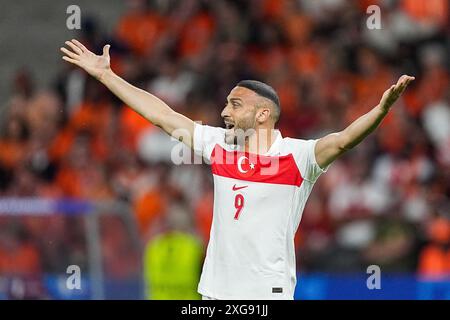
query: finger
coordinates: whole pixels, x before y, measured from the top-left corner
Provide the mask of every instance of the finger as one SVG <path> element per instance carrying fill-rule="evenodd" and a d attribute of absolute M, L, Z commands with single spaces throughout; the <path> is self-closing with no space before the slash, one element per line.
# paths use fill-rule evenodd
<path fill-rule="evenodd" d="M 402 77 L 399 77 L 396 84 L 395 84 L 397 88 L 400 84 L 401 84 L 404 78 L 404 76 L 400 76 Z"/>
<path fill-rule="evenodd" d="M 404 91 L 407 87 L 411 81 L 410 80 L 406 80 L 404 84 L 402 86 L 402 91 Z"/>
<path fill-rule="evenodd" d="M 76 54 L 63 47 L 59 49 L 64 53 L 64 54 L 73 59 L 78 60 L 79 60 L 80 56 Z"/>
<path fill-rule="evenodd" d="M 405 88 L 412 82 L 414 78 L 413 77 L 409 77 L 409 75 L 405 80 L 403 84 L 402 85 L 403 89 L 407 89 Z"/>
<path fill-rule="evenodd" d="M 403 83 L 399 85 L 397 89 L 396 87 L 395 94 L 398 96 L 402 94 L 402 93 L 406 88 L 406 87 L 405 83 Z"/>
<path fill-rule="evenodd" d="M 410 76 L 406 75 L 404 75 L 398 80 L 399 84 L 406 84 L 406 85 L 410 83 L 411 81 L 415 80 L 415 77 Z"/>
<path fill-rule="evenodd" d="M 401 84 L 397 90 L 397 94 L 400 95 L 404 92 L 410 81 L 411 80 L 405 80 L 405 82 Z"/>
<path fill-rule="evenodd" d="M 73 51 L 79 55 L 81 55 L 83 53 L 80 48 L 79 49 L 76 45 L 69 41 L 66 41 L 65 44 L 70 47 Z"/>
<path fill-rule="evenodd" d="M 400 82 L 399 80 L 401 86 L 403 86 L 408 80 L 408 76 L 404 75 L 400 78 Z"/>
<path fill-rule="evenodd" d="M 75 65 L 80 66 L 79 61 L 74 59 L 68 58 L 70 57 L 63 56 L 62 59 L 66 61 Z"/>
<path fill-rule="evenodd" d="M 406 88 L 410 81 L 410 77 L 405 75 L 400 78 L 398 83 L 397 86 L 397 91 L 401 92 Z"/>
<path fill-rule="evenodd" d="M 405 80 L 403 78 L 403 80 L 396 84 L 396 91 L 400 90 L 405 84 Z"/>
<path fill-rule="evenodd" d="M 84 52 L 89 51 L 82 43 L 75 39 L 72 39 L 72 42 Z"/>
<path fill-rule="evenodd" d="M 103 49 L 103 56 L 108 56 L 110 55 L 109 50 L 110 52 L 110 47 L 112 47 L 108 44 L 109 45 L 105 45 Z"/>
<path fill-rule="evenodd" d="M 397 91 L 396 89 L 395 95 L 398 97 L 403 93 L 406 87 L 402 86 L 401 85 L 398 89 Z"/>

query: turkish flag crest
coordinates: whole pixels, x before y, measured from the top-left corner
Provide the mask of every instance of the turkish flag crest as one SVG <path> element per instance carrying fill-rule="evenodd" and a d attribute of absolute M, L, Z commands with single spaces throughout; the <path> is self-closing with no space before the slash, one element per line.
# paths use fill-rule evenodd
<path fill-rule="evenodd" d="M 253 157 L 249 157 L 248 155 L 242 154 L 237 156 L 237 162 L 236 164 L 239 175 L 243 177 L 248 177 L 254 175 L 257 171 L 257 160 L 252 158 L 255 158 Z"/>

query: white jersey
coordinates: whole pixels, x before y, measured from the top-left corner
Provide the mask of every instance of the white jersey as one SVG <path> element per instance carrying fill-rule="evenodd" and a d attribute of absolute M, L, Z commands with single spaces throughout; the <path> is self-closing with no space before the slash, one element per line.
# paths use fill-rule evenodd
<path fill-rule="evenodd" d="M 207 252 L 198 289 L 201 295 L 217 299 L 293 299 L 296 282 L 296 271 L 294 237 L 300 221 L 305 204 L 316 180 L 327 169 L 321 169 L 315 159 L 314 147 L 317 140 L 306 140 L 283 138 L 278 130 L 276 139 L 267 154 L 259 156 L 243 152 L 237 147 L 225 143 L 225 129 L 196 124 L 194 135 L 194 150 L 210 163 L 214 179 L 214 204 L 213 219 Z"/>

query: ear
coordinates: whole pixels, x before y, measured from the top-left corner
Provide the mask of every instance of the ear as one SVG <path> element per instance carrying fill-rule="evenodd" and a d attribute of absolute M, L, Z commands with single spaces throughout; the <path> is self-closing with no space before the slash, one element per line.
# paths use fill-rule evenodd
<path fill-rule="evenodd" d="M 261 124 L 267 121 L 270 117 L 270 109 L 268 108 L 260 108 L 257 112 L 257 116 L 256 118 L 257 122 Z"/>

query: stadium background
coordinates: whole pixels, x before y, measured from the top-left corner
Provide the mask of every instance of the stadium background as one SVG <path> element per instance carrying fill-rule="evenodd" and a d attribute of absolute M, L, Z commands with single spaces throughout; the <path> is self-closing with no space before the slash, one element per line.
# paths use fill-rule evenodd
<path fill-rule="evenodd" d="M 199 298 L 195 291 L 207 242 L 212 211 L 212 178 L 206 165 L 173 165 L 170 160 L 171 140 L 113 97 L 103 86 L 62 61 L 59 50 L 66 39 L 77 38 L 98 54 L 105 43 L 111 44 L 113 70 L 132 83 L 161 97 L 174 109 L 204 123 L 221 126 L 220 112 L 228 92 L 241 79 L 257 79 L 269 82 L 279 93 L 282 105 L 281 131 L 285 137 L 316 138 L 345 126 L 377 104 L 384 90 L 403 73 L 414 75 L 416 79 L 376 132 L 338 161 L 319 180 L 307 204 L 296 239 L 299 276 L 296 299 L 392 299 L 450 299 L 450 89 L 449 2 L 445 0 L 376 0 L 346 1 L 342 0 L 164 1 L 1 1 L 0 23 L 0 299 L 90 299 L 170 299 Z M 81 7 L 82 29 L 76 32 L 66 29 L 66 8 L 73 3 Z M 381 7 L 382 30 L 368 30 L 366 8 L 373 3 Z M 382 290 L 367 290 L 367 266 L 379 265 L 382 272 Z M 81 272 L 81 290 L 68 290 L 69 265 L 79 265 Z"/>

